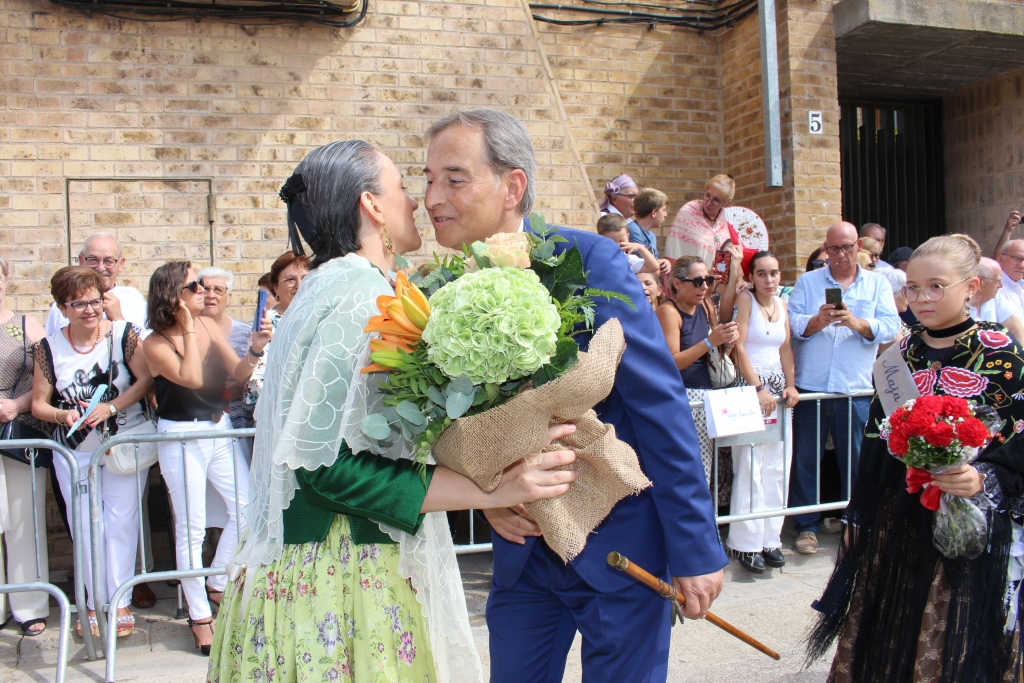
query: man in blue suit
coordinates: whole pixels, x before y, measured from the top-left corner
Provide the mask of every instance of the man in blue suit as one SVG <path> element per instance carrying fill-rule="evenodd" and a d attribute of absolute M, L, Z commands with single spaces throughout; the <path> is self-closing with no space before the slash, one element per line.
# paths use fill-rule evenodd
<path fill-rule="evenodd" d="M 671 620 L 669 602 L 607 565 L 607 553 L 617 550 L 656 576 L 672 581 L 687 598 L 686 616 L 702 618 L 721 590 L 726 557 L 715 526 L 713 508 L 699 455 L 699 447 L 683 384 L 655 316 L 617 244 L 594 233 L 564 229 L 560 233 L 580 248 L 591 287 L 622 292 L 636 302 L 635 310 L 618 301 L 597 300 L 596 327 L 613 317 L 621 321 L 627 344 L 611 395 L 596 408 L 602 420 L 614 426 L 618 437 L 634 448 L 653 487 L 621 501 L 589 538 L 584 551 L 567 566 L 544 543 L 538 528 L 522 508 L 484 511 L 494 531 L 494 575 L 487 608 L 492 682 L 539 683 L 561 681 L 569 648 L 577 631 L 581 631 L 584 681 L 662 681 L 666 680 Z M 491 108 L 453 113 L 430 128 L 425 172 L 427 180 L 425 204 L 440 244 L 454 249 L 501 232 L 525 230 L 535 195 L 535 158 L 529 135 L 519 120 Z M 586 347 L 590 337 L 580 337 L 581 346 Z"/>

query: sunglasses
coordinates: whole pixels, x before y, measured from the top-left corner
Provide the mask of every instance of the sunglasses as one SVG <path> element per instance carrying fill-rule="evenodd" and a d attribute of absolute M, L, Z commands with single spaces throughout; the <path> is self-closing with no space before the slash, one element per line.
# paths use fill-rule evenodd
<path fill-rule="evenodd" d="M 697 277 L 690 279 L 675 278 L 682 283 L 686 282 L 692 284 L 695 288 L 699 288 L 703 285 L 709 287 L 714 286 L 716 279 L 711 275 L 703 277 Z"/>
<path fill-rule="evenodd" d="M 818 269 L 828 265 L 829 262 L 825 260 L 812 260 L 811 263 L 812 269 Z"/>
<path fill-rule="evenodd" d="M 193 280 L 183 285 L 181 289 L 184 290 L 188 289 L 191 293 L 196 294 L 201 291 L 205 291 L 204 287 L 201 284 L 198 280 Z"/>

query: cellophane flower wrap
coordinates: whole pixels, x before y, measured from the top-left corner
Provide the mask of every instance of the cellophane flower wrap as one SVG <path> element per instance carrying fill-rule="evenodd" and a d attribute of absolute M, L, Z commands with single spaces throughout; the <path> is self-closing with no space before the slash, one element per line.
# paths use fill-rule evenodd
<path fill-rule="evenodd" d="M 962 398 L 949 396 L 927 395 L 910 401 L 899 407 L 881 423 L 880 436 L 886 440 L 890 453 L 905 463 L 908 468 L 906 478 L 908 493 L 921 492 L 921 504 L 935 512 L 932 528 L 934 545 L 945 557 L 974 559 L 984 551 L 988 540 L 990 502 L 983 491 L 969 498 L 941 492 L 932 480 L 932 476 L 973 462 L 993 437 L 1001 424 L 997 412 L 988 406 L 978 406 Z"/>
<path fill-rule="evenodd" d="M 568 562 L 582 550 L 587 537 L 620 499 L 650 486 L 631 447 L 616 438 L 612 427 L 599 421 L 592 407 L 610 394 L 625 342 L 620 323 L 613 319 L 596 331 L 585 354 L 573 337 L 594 330 L 596 296 L 632 303 L 623 294 L 589 289 L 580 252 L 574 245 L 555 255 L 555 243 L 567 241 L 535 214 L 531 219 L 532 233 L 499 234 L 464 248 L 464 254 L 435 257 L 434 263 L 409 279 L 399 273 L 394 297 L 380 297 L 377 303 L 381 314 L 372 318 L 366 330 L 380 335 L 370 341 L 369 372 L 388 372 L 378 386 L 385 395 L 383 412 L 368 414 L 361 424 L 362 433 L 381 442 L 403 437 L 413 443 L 421 464 L 432 460 L 466 476 L 488 492 L 497 487 L 504 469 L 526 456 L 544 450 L 549 425 L 573 422 L 578 430 L 545 448 L 575 450 L 578 477 L 564 496 L 525 505 L 552 549 Z"/>

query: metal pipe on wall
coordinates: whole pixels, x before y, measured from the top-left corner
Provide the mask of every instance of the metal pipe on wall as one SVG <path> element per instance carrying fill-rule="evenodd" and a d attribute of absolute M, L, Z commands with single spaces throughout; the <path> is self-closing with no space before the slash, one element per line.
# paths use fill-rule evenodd
<path fill-rule="evenodd" d="M 758 7 L 760 30 L 760 43 L 762 87 L 762 102 L 766 175 L 766 186 L 771 187 L 779 187 L 783 185 L 780 100 L 775 0 L 759 0 Z"/>

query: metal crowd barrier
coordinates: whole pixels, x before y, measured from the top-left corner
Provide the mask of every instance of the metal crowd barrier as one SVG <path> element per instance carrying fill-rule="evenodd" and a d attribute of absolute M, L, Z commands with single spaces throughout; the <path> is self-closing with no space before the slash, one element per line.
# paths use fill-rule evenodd
<path fill-rule="evenodd" d="M 42 577 L 41 544 L 47 542 L 46 533 L 41 534 L 35 512 L 38 496 L 46 493 L 38 491 L 34 474 L 37 449 L 50 449 L 54 455 L 64 458 L 69 467 L 71 480 L 81 487 L 78 477 L 78 465 L 75 456 L 64 446 L 52 440 L 36 439 L 0 440 L 0 449 L 28 449 L 29 465 L 33 471 L 31 490 L 36 572 L 36 582 L 0 585 L 0 593 L 40 591 L 48 593 L 58 604 L 60 615 L 55 683 L 64 683 L 66 676 L 71 620 L 71 604 L 64 592 Z M 96 660 L 96 652 L 88 622 L 84 583 L 84 548 L 76 537 L 72 542 L 74 576 L 75 609 L 82 629 L 87 657 Z M 68 507 L 71 517 L 70 522 L 72 530 L 81 528 L 81 505 L 79 496 L 74 496 Z"/>
<path fill-rule="evenodd" d="M 135 444 L 134 452 L 137 464 L 139 455 L 138 444 L 145 443 L 176 442 L 180 443 L 185 477 L 185 517 L 190 516 L 187 476 L 186 442 L 215 439 L 231 439 L 233 449 L 238 449 L 238 439 L 254 437 L 255 429 L 247 429 L 182 431 L 148 435 L 115 435 L 95 450 L 90 460 L 88 483 L 91 530 L 92 574 L 97 607 L 97 620 L 106 662 L 106 680 L 112 683 L 115 679 L 117 629 L 116 608 L 112 610 L 115 618 L 107 618 L 112 605 L 118 605 L 123 596 L 137 584 L 159 580 L 177 580 L 226 574 L 227 567 L 192 567 L 160 572 L 147 572 L 143 561 L 143 571 L 117 587 L 101 610 L 99 597 L 105 594 L 105 560 L 99 532 L 102 498 L 100 471 L 101 460 L 109 449 L 120 444 Z M 144 481 L 136 467 L 136 495 L 141 510 Z M 145 558 L 145 537 L 140 512 L 139 537 L 139 552 Z M 236 529 L 241 542 L 241 508 L 235 499 Z M 233 459 L 233 475 L 236 491 L 238 478 L 237 459 Z M 182 614 L 182 589 L 178 587 L 179 614 Z M 169 522 L 172 531 L 175 525 L 172 518 Z M 191 530 L 187 541 L 191 548 Z M 193 559 L 189 551 L 190 566 Z"/>
<path fill-rule="evenodd" d="M 739 446 L 778 441 L 784 441 L 784 453 L 792 453 L 792 409 L 782 406 L 782 413 L 776 425 L 766 427 L 766 431 L 721 438 L 712 440 L 714 481 L 713 498 L 716 509 L 719 493 L 720 471 L 718 455 L 720 447 Z M 740 514 L 716 515 L 716 524 L 723 524 L 788 515 L 831 511 L 845 509 L 849 502 L 849 490 L 844 500 L 832 503 L 821 503 L 821 457 L 825 445 L 818 439 L 816 453 L 816 491 L 815 504 L 796 507 L 787 507 Z M 852 421 L 852 398 L 873 397 L 874 391 L 867 391 L 854 394 L 800 393 L 800 401 L 815 401 L 817 410 L 817 433 L 821 434 L 821 401 L 831 399 L 847 399 L 847 423 L 851 428 L 846 436 L 849 454 L 854 437 Z M 470 510 L 469 523 L 469 543 L 455 545 L 455 554 L 467 554 L 492 551 L 492 543 L 477 543 L 475 538 L 474 511 Z M 786 457 L 784 469 L 784 499 L 788 501 L 791 457 Z M 852 460 L 847 458 L 847 483 L 852 481 Z M 690 401 L 691 410 L 704 407 L 703 401 Z"/>

